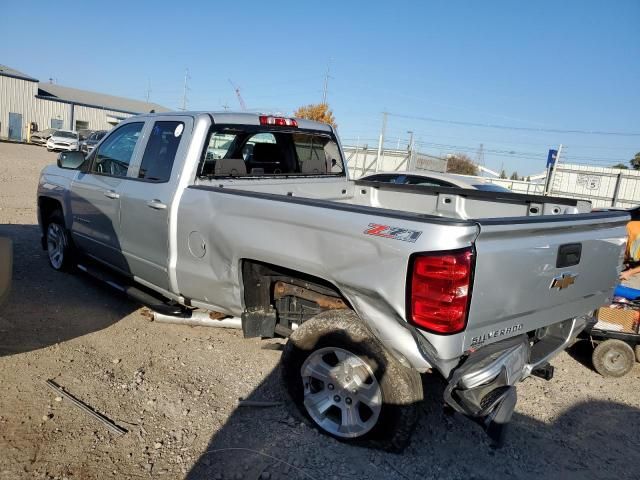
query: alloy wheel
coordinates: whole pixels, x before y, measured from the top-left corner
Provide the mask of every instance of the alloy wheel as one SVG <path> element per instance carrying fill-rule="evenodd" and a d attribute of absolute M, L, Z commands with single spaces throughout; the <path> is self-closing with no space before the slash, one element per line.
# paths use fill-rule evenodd
<path fill-rule="evenodd" d="M 344 349 L 332 347 L 315 350 L 303 363 L 301 373 L 304 389 L 304 405 L 307 412 L 318 426 L 327 432 L 338 437 L 347 438 L 359 437 L 370 431 L 376 424 L 382 408 L 382 391 L 371 367 L 360 357 Z"/>

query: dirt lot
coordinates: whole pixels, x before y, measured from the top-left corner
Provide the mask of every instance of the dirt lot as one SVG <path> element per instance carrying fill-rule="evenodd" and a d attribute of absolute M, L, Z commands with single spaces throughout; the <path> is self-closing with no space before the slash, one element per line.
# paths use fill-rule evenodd
<path fill-rule="evenodd" d="M 422 417 L 410 447 L 401 455 L 346 446 L 322 435 L 291 415 L 286 405 L 270 408 L 238 408 L 238 397 L 287 402 L 277 378 L 281 341 L 244 340 L 235 331 L 153 324 L 143 316 L 138 306 L 85 276 L 54 273 L 39 247 L 34 194 L 40 169 L 56 158 L 39 147 L 0 143 L 0 235 L 11 237 L 15 244 L 14 288 L 8 304 L 0 309 L 0 479 L 35 478 L 99 479 L 106 478 L 267 479 L 383 478 L 388 479 L 449 478 L 453 479 L 526 478 L 638 478 L 640 465 L 640 366 L 622 380 L 602 379 L 589 365 L 589 345 L 578 344 L 555 360 L 556 376 L 550 383 L 532 377 L 518 387 L 519 401 L 506 447 L 492 450 L 478 427 L 462 417 L 445 415 L 442 410 L 443 383 L 434 376 L 424 377 L 426 401 L 421 405 Z M 123 436 L 115 435 L 44 384 L 49 377 L 129 431 Z"/>

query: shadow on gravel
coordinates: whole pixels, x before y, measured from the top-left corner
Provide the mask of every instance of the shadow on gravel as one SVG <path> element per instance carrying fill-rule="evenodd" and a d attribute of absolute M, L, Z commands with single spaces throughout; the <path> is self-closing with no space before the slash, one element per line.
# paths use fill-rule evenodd
<path fill-rule="evenodd" d="M 186 476 L 186 480 L 223 479 L 385 479 L 398 480 L 431 478 L 474 479 L 515 478 L 519 479 L 558 478 L 637 478 L 637 466 L 640 461 L 640 410 L 619 403 L 595 401 L 577 404 L 549 423 L 544 423 L 521 414 L 514 414 L 505 446 L 497 450 L 491 447 L 479 426 L 458 414 L 450 415 L 443 412 L 442 394 L 445 386 L 444 381 L 434 375 L 424 375 L 425 399 L 420 406 L 421 418 L 409 446 L 402 454 L 396 454 L 347 445 L 321 434 L 289 410 L 287 394 L 281 386 L 279 369 L 275 369 L 248 399 L 257 400 L 283 401 L 283 406 L 268 408 L 237 407 L 224 426 L 212 437 L 206 450 Z M 525 381 L 543 381 L 532 378 Z"/>
<path fill-rule="evenodd" d="M 138 308 L 135 304 L 85 275 L 76 275 L 56 272 L 49 266 L 47 256 L 40 246 L 40 233 L 38 225 L 11 225 L 0 225 L 0 236 L 12 238 L 14 248 L 13 284 L 7 303 L 0 307 L 0 356 L 9 355 L 38 349 L 81 336 L 108 327 Z"/>
<path fill-rule="evenodd" d="M 589 340 L 585 339 L 582 339 L 577 341 L 570 347 L 566 350 L 569 355 L 575 360 L 584 366 L 591 370 L 595 372 L 592 360 L 592 356 L 594 348 Z"/>

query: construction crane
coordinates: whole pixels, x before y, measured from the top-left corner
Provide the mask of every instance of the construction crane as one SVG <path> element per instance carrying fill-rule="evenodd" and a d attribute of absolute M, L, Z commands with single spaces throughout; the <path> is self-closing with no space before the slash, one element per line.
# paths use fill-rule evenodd
<path fill-rule="evenodd" d="M 229 79 L 229 82 L 234 90 L 236 94 L 239 103 L 242 110 L 245 111 L 247 110 L 246 105 L 241 95 L 239 87 L 238 87 L 233 83 L 231 79 Z"/>

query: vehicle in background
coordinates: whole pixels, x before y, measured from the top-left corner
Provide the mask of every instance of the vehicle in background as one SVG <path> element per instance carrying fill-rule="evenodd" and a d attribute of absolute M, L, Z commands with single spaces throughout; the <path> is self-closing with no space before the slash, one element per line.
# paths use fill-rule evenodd
<path fill-rule="evenodd" d="M 68 130 L 55 130 L 51 137 L 47 140 L 46 145 L 48 151 L 75 151 L 79 149 L 79 137 L 77 132 Z"/>
<path fill-rule="evenodd" d="M 80 151 L 87 155 L 91 153 L 95 147 L 106 134 L 108 130 L 99 130 L 94 132 L 90 135 L 84 140 L 80 142 L 80 148 L 79 146 Z"/>
<path fill-rule="evenodd" d="M 492 183 L 484 179 L 456 174 L 418 171 L 409 171 L 407 172 L 382 172 L 362 177 L 360 180 L 381 182 L 408 185 L 415 185 L 441 187 L 448 187 L 470 189 L 474 189 L 483 191 L 513 193 L 512 191 L 504 187 Z"/>
<path fill-rule="evenodd" d="M 0 237 L 0 306 L 2 305 L 8 296 L 10 290 L 12 275 L 12 263 L 13 259 L 12 248 L 12 243 L 10 239 Z"/>
<path fill-rule="evenodd" d="M 631 371 L 636 361 L 640 363 L 640 290 L 619 285 L 614 292 L 614 301 L 611 306 L 598 309 L 595 316 L 596 323 L 590 323 L 582 334 L 594 348 L 592 355 L 593 366 L 597 372 L 606 377 L 622 377 Z"/>
<path fill-rule="evenodd" d="M 94 134 L 94 130 L 88 129 L 79 129 L 81 130 L 77 130 L 77 131 L 79 138 L 80 141 L 86 140 L 93 132 Z"/>
<path fill-rule="evenodd" d="M 56 130 L 51 128 L 41 131 L 33 132 L 30 137 L 30 142 L 39 145 L 44 146 L 48 140 Z"/>

